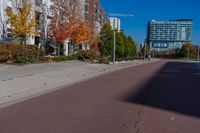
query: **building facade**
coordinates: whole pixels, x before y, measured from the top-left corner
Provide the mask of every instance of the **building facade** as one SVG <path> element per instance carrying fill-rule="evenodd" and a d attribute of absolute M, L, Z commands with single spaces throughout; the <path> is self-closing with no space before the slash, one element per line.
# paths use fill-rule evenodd
<path fill-rule="evenodd" d="M 49 24 L 50 20 L 48 20 L 48 16 L 50 13 L 51 0 L 26 0 L 26 2 L 29 2 L 31 6 L 33 15 L 36 19 L 37 26 L 36 29 L 36 35 L 32 36 L 27 36 L 27 39 L 26 44 L 33 45 L 40 42 L 38 38 L 41 38 L 41 36 L 46 36 L 47 34 L 48 22 Z M 11 27 L 7 22 L 8 17 L 7 16 L 5 10 L 6 8 L 10 8 L 11 9 L 15 12 L 17 7 L 15 1 L 18 4 L 25 2 L 22 0 L 14 1 L 16 0 L 0 0 L 0 41 L 4 40 L 4 38 L 6 38 L 8 39 L 12 37 L 11 32 L 12 28 Z"/>
<path fill-rule="evenodd" d="M 96 1 L 95 8 L 95 25 L 94 23 L 95 27 L 95 31 L 98 33 L 100 33 L 101 29 L 105 23 L 109 22 L 107 15 L 100 3 L 99 1 Z"/>
<path fill-rule="evenodd" d="M 48 25 L 50 24 L 51 20 L 51 10 L 53 2 L 52 1 L 54 0 L 26 0 L 28 1 L 32 1 L 33 12 L 34 12 L 37 24 L 36 31 L 37 32 L 35 36 L 27 37 L 27 44 L 34 45 L 34 44 L 38 44 L 41 37 L 41 36 L 46 37 L 49 30 Z M 93 28 L 96 33 L 99 33 L 103 25 L 107 22 L 108 22 L 107 16 L 103 9 L 103 8 L 98 0 L 78 0 L 77 6 L 79 7 L 80 13 L 80 17 L 84 20 Z M 7 17 L 5 11 L 6 8 L 8 7 L 12 9 L 14 8 L 12 0 L 0 0 L 0 40 L 2 40 L 8 36 L 10 36 L 11 30 L 11 28 L 9 24 L 7 24 Z M 68 2 L 71 0 L 63 0 L 63 2 Z M 19 0 L 18 2 L 22 2 L 23 4 L 23 0 Z"/>
<path fill-rule="evenodd" d="M 95 29 L 93 30 L 97 32 L 95 33 L 99 33 L 103 25 L 107 22 L 108 22 L 108 19 L 106 13 L 105 13 L 103 8 L 100 3 L 99 0 L 80 0 L 80 7 L 81 5 L 80 9 L 81 11 L 80 13 L 82 18 L 90 25 L 92 29 Z"/>
<path fill-rule="evenodd" d="M 4 39 L 5 37 L 6 39 L 7 26 L 6 21 L 6 17 L 5 10 L 8 3 L 6 3 L 8 2 L 4 0 L 0 0 L 0 41 Z"/>
<path fill-rule="evenodd" d="M 110 24 L 113 30 L 117 30 L 119 33 L 121 30 L 121 23 L 119 18 L 113 17 L 111 17 L 109 18 Z"/>
<path fill-rule="evenodd" d="M 162 51 L 165 50 L 171 50 L 175 49 L 180 48 L 187 42 L 192 42 L 192 19 L 178 19 L 178 20 L 160 21 L 153 20 L 148 22 L 148 29 L 147 36 L 147 40 L 146 40 L 149 45 L 150 50 Z"/>

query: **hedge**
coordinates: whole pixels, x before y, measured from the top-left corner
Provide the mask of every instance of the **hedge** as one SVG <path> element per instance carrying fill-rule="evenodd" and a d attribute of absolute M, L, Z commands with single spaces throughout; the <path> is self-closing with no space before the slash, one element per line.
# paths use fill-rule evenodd
<path fill-rule="evenodd" d="M 17 44 L 11 43 L 0 43 L 0 62 L 8 62 L 6 61 L 20 62 L 19 60 L 23 58 L 30 58 L 26 61 L 30 62 L 29 61 L 33 62 L 33 61 L 37 60 L 38 56 L 38 52 L 41 57 L 44 56 L 44 51 L 41 49 L 39 49 L 35 46 L 25 46 Z M 29 60 L 30 59 L 32 60 Z"/>

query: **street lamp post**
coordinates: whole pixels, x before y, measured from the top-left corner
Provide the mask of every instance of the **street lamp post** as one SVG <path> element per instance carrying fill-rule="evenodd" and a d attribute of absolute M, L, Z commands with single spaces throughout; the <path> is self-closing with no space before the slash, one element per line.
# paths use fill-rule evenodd
<path fill-rule="evenodd" d="M 116 58 L 116 31 L 114 31 L 114 38 L 113 51 L 113 64 L 115 64 Z"/>
<path fill-rule="evenodd" d="M 114 29 L 114 38 L 113 51 L 113 66 L 116 62 L 116 32 Z M 109 16 L 112 16 L 115 17 L 113 16 L 118 17 L 116 16 L 125 17 L 134 17 L 134 15 L 130 14 L 124 14 L 114 13 L 110 13 Z"/>

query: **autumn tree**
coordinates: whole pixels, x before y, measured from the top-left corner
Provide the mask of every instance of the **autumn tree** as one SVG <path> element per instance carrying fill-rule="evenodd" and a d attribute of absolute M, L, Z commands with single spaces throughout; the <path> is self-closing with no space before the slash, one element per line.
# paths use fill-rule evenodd
<path fill-rule="evenodd" d="M 24 0 L 23 3 L 18 1 L 19 0 L 12 0 L 12 2 L 13 8 L 9 8 L 9 6 L 6 10 L 6 13 L 8 17 L 8 22 L 10 25 L 12 30 L 11 31 L 12 35 L 15 36 L 19 37 L 21 40 L 22 44 L 26 45 L 26 40 L 27 36 L 30 36 L 35 35 L 35 30 L 36 24 L 35 19 L 34 8 L 32 6 L 34 1 Z"/>
<path fill-rule="evenodd" d="M 84 48 L 89 48 L 90 38 L 92 33 L 92 29 L 91 28 L 86 22 L 83 21 L 79 23 L 78 24 L 76 28 L 76 31 L 75 29 L 72 37 L 75 43 L 79 45 L 80 44 L 82 44 Z"/>
<path fill-rule="evenodd" d="M 193 57 L 195 55 L 196 51 L 192 44 L 190 43 L 186 43 L 182 46 L 181 51 L 181 55 L 184 57 L 188 57 L 186 56 Z M 189 54 L 189 55 L 188 56 L 188 54 Z"/>
<path fill-rule="evenodd" d="M 81 21 L 78 25 L 77 28 L 74 33 L 74 36 L 72 37 L 74 40 L 78 45 L 81 44 L 86 48 L 90 48 L 88 49 L 98 52 L 99 50 L 98 46 L 99 40 L 99 33 L 96 33 L 92 27 L 85 21 Z"/>
<path fill-rule="evenodd" d="M 90 49 L 94 51 L 99 52 L 99 44 L 98 46 L 100 39 L 99 34 L 92 30 L 89 38 L 89 43 Z"/>
<path fill-rule="evenodd" d="M 80 25 L 81 19 L 79 11 L 80 11 L 79 6 L 77 6 L 79 2 L 78 0 L 62 0 L 64 1 L 56 0 L 51 1 L 54 3 L 52 9 L 52 18 L 50 26 L 51 26 L 52 34 L 56 42 L 58 47 L 63 44 L 65 40 L 69 39 L 73 40 L 72 35 L 73 37 L 75 33 L 76 35 L 76 30 L 79 29 Z M 59 49 L 58 51 L 58 55 L 60 53 Z"/>

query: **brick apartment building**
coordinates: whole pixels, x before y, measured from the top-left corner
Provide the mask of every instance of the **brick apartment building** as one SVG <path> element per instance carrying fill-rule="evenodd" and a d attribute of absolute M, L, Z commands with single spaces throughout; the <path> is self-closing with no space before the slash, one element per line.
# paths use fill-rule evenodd
<path fill-rule="evenodd" d="M 102 26 L 107 22 L 108 22 L 108 19 L 106 13 L 105 13 L 103 8 L 98 0 L 80 0 L 82 4 L 80 5 L 84 7 L 80 8 L 82 9 L 82 13 L 83 17 L 97 33 L 99 33 Z"/>

